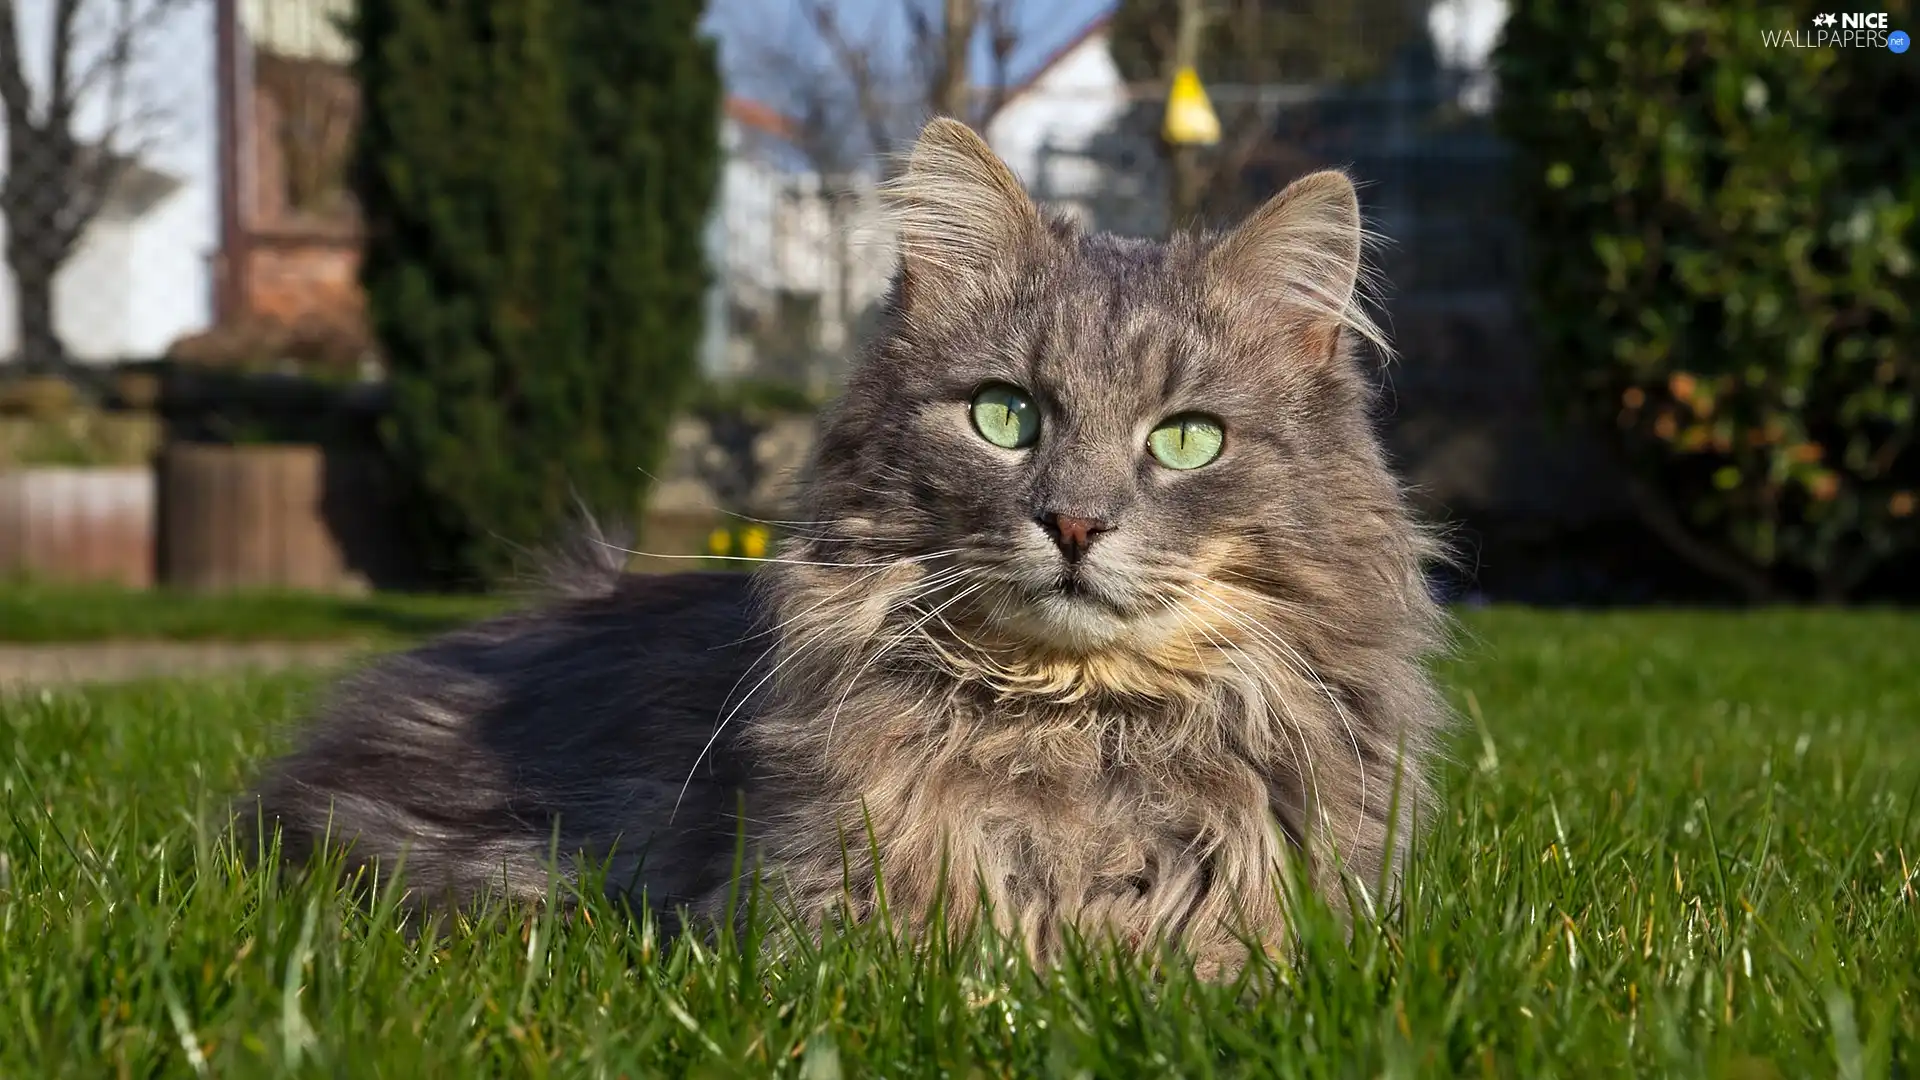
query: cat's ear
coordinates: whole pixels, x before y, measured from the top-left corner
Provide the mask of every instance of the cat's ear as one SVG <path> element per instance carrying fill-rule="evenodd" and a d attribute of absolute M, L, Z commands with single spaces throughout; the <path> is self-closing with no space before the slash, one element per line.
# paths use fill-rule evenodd
<path fill-rule="evenodd" d="M 1021 257 L 1047 241 L 1048 231 L 1042 216 L 1011 170 L 969 126 L 944 116 L 931 121 L 924 127 L 900 175 L 885 187 L 900 243 L 903 292 L 910 306 L 923 297 L 959 294 L 970 290 L 997 273 L 1019 265 Z"/>
<path fill-rule="evenodd" d="M 1216 294 L 1282 330 L 1297 335 L 1304 351 L 1317 358 L 1335 356 L 1343 327 L 1384 351 L 1389 347 L 1383 334 L 1365 313 L 1356 294 L 1362 282 L 1364 245 L 1367 239 L 1354 186 L 1344 173 L 1328 170 L 1300 177 L 1214 246 L 1207 269 Z"/>

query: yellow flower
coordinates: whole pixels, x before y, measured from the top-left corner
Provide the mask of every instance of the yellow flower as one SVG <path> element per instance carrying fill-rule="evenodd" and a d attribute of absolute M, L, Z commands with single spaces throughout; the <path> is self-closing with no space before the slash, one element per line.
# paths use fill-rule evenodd
<path fill-rule="evenodd" d="M 708 550 L 711 555 L 727 555 L 731 547 L 731 535 L 725 528 L 716 528 L 708 536 Z"/>
<path fill-rule="evenodd" d="M 741 550 L 742 554 L 750 558 L 763 558 L 767 550 L 767 533 L 764 528 L 757 526 L 750 526 L 742 531 L 740 538 Z"/>

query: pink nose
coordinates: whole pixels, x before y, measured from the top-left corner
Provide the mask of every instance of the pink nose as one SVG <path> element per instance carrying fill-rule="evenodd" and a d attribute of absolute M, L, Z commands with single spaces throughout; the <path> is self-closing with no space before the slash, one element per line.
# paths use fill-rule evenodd
<path fill-rule="evenodd" d="M 1042 515 L 1041 522 L 1062 552 L 1070 562 L 1076 562 L 1083 557 L 1097 536 L 1112 529 L 1109 523 L 1093 518 L 1054 513 Z"/>

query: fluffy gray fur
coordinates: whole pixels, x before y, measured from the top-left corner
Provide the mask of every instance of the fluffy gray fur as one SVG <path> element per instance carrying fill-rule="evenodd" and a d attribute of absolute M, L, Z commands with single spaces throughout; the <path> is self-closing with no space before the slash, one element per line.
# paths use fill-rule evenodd
<path fill-rule="evenodd" d="M 1289 934 L 1281 872 L 1293 864 L 1335 905 L 1398 879 L 1446 714 L 1425 666 L 1444 634 L 1422 572 L 1436 548 L 1411 519 L 1370 424 L 1371 386 L 1350 345 L 1380 335 L 1355 302 L 1364 236 L 1351 183 L 1331 171 L 1302 178 L 1236 230 L 1158 243 L 1083 233 L 1036 210 L 1006 167 L 962 124 L 934 121 L 893 190 L 903 251 L 881 330 L 828 415 L 799 495 L 801 524 L 760 574 L 641 577 L 588 567 L 551 604 L 455 633 L 348 678 L 258 794 L 296 860 L 332 837 L 362 862 L 406 857 L 406 882 L 423 901 L 546 895 L 551 842 L 609 866 L 609 886 L 662 911 L 721 912 L 743 834 L 764 878 L 803 916 L 871 914 L 882 896 L 906 927 L 936 908 L 957 925 L 988 915 L 1045 963 L 1070 931 L 1181 946 L 1197 961 L 1236 968 L 1249 938 L 1283 948 Z M 968 418 L 976 390 L 997 381 L 1032 394 L 1043 419 L 1037 443 L 1010 451 L 983 440 Z M 1161 467 L 1144 449 L 1156 423 L 1192 410 L 1220 418 L 1227 440 L 1218 461 L 1187 472 Z M 1075 560 L 1048 533 L 1048 514 L 1101 520 L 1108 528 Z"/>

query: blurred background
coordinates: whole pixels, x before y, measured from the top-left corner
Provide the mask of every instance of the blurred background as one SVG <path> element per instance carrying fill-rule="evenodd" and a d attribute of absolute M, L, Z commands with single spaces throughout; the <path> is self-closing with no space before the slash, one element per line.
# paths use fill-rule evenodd
<path fill-rule="evenodd" d="M 1452 598 L 1551 604 L 1912 600 L 1920 583 L 1916 237 L 1920 239 L 1920 60 L 1902 48 L 1913 5 L 1889 2 L 1828 31 L 1817 4 L 1663 0 L 459 0 L 0 0 L 6 260 L 0 271 L 0 579 L 209 590 L 473 589 L 512 581 L 580 506 L 637 522 L 648 552 L 761 555 L 783 491 L 883 294 L 893 255 L 873 194 L 901 148 L 935 112 L 973 123 L 1038 196 L 1098 228 L 1151 236 L 1188 222 L 1231 222 L 1308 169 L 1343 165 L 1359 180 L 1388 286 L 1381 305 L 1401 354 L 1383 369 L 1382 425 L 1424 514 L 1449 524 L 1465 565 L 1438 585 Z M 1170 141 L 1168 94 L 1181 70 L 1197 73 L 1218 137 Z"/>

